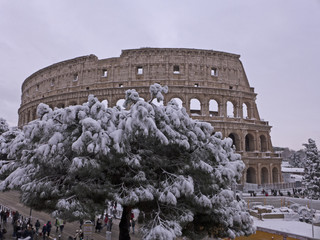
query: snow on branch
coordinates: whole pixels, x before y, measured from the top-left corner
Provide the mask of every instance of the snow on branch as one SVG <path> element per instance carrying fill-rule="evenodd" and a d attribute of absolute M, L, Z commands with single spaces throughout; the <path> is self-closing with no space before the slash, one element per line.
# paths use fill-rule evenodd
<path fill-rule="evenodd" d="M 242 202 L 235 201 L 229 189 L 241 176 L 244 166 L 239 155 L 234 152 L 230 139 L 223 139 L 221 132 L 213 134 L 214 128 L 208 123 L 195 120 L 189 117 L 185 108 L 180 108 L 173 99 L 164 106 L 157 106 L 151 102 L 155 98 L 159 101 L 165 100 L 163 94 L 168 92 L 168 88 L 155 83 L 150 88 L 151 99 L 147 102 L 140 98 L 135 89 L 127 90 L 125 94 L 125 110 L 118 107 L 106 107 L 94 95 L 89 95 L 86 104 L 51 110 L 46 104 L 39 104 L 37 111 L 39 118 L 24 126 L 23 130 L 8 131 L 5 122 L 0 120 L 0 130 L 4 131 L 0 137 L 0 153 L 12 161 L 0 163 L 0 190 L 13 188 L 22 190 L 22 202 L 30 206 L 53 212 L 57 216 L 62 216 L 66 219 L 73 220 L 103 212 L 106 201 L 115 201 L 126 207 L 137 207 L 145 213 L 145 222 L 142 227 L 144 239 L 174 239 L 181 235 L 190 236 L 194 239 L 199 239 L 210 231 L 215 233 L 214 237 L 231 237 L 254 233 L 253 223 Z M 219 231 L 220 224 L 224 226 L 223 231 Z M 203 229 L 195 233 L 192 229 Z M 200 222 L 198 216 L 205 216 Z M 78 196 L 71 199 L 67 196 Z"/>
<path fill-rule="evenodd" d="M 158 102 L 163 101 L 164 99 L 164 95 L 163 97 L 162 93 L 168 93 L 168 88 L 167 86 L 163 86 L 163 88 L 160 84 L 156 83 L 152 85 L 151 85 L 149 89 L 149 90 L 151 97 L 149 101 L 150 104 L 154 98 L 156 98 Z"/>

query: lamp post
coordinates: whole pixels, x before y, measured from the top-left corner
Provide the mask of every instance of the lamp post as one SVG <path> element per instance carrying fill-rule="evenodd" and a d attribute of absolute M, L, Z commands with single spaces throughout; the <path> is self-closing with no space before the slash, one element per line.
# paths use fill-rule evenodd
<path fill-rule="evenodd" d="M 314 238 L 314 230 L 313 215 L 313 207 L 312 196 L 311 199 L 311 214 L 312 228 L 312 238 Z"/>

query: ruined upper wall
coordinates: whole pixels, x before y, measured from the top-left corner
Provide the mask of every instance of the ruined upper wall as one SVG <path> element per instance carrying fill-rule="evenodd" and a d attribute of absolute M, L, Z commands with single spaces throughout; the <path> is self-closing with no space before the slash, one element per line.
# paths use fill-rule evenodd
<path fill-rule="evenodd" d="M 61 107 L 85 102 L 89 94 L 93 94 L 101 100 L 107 99 L 110 106 L 114 106 L 120 98 L 123 98 L 126 89 L 134 88 L 138 90 L 141 97 L 148 99 L 150 85 L 156 83 L 163 85 L 168 85 L 170 90 L 165 100 L 172 98 L 180 98 L 188 111 L 190 111 L 190 99 L 197 98 L 201 103 L 201 116 L 209 116 L 209 102 L 213 98 L 219 106 L 219 118 L 226 118 L 226 103 L 231 101 L 235 109 L 234 116 L 242 118 L 242 105 L 246 104 L 248 111 L 248 118 L 261 121 L 255 102 L 256 94 L 250 86 L 240 59 L 240 55 L 210 50 L 189 49 L 181 48 L 141 48 L 135 49 L 123 50 L 119 57 L 99 59 L 94 55 L 83 56 L 53 64 L 38 71 L 27 78 L 22 85 L 21 105 L 19 111 L 19 127 L 36 118 L 36 107 L 41 101 L 53 107 Z"/>
<path fill-rule="evenodd" d="M 167 84 L 171 81 L 172 85 L 191 86 L 197 83 L 199 87 L 232 88 L 242 91 L 253 92 L 249 85 L 245 72 L 239 59 L 239 55 L 209 50 L 162 48 L 140 48 L 142 49 L 123 50 L 121 56 L 117 58 L 99 59 L 94 55 L 84 56 L 60 62 L 39 70 L 27 78 L 22 85 L 22 103 L 31 96 L 37 95 L 55 90 L 82 85 L 89 85 L 97 83 L 118 83 L 125 87 L 135 86 L 132 81 L 149 81 L 149 80 Z M 112 84 L 115 88 L 118 84 Z M 138 71 L 142 71 L 141 75 Z"/>

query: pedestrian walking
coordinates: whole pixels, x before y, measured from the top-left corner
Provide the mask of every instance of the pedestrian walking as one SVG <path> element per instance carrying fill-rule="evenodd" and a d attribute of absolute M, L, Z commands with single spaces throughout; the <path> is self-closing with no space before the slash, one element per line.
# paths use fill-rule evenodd
<path fill-rule="evenodd" d="M 47 232 L 47 228 L 46 224 L 44 224 L 42 230 L 42 232 L 43 240 L 45 240 L 45 239 Z"/>
<path fill-rule="evenodd" d="M 65 225 L 66 223 L 66 222 L 64 219 L 60 225 L 60 232 L 62 233 Z"/>
<path fill-rule="evenodd" d="M 104 219 L 104 226 L 103 227 L 107 226 L 107 225 L 109 218 L 108 220 L 108 215 L 107 213 Z"/>
<path fill-rule="evenodd" d="M 102 222 L 101 218 L 98 218 L 96 222 L 95 232 L 99 232 L 100 234 L 102 226 Z"/>
<path fill-rule="evenodd" d="M 48 238 L 49 238 L 52 226 L 50 221 L 48 221 L 47 224 L 46 228 L 47 226 L 47 234 Z"/>
<path fill-rule="evenodd" d="M 57 217 L 55 222 L 56 232 L 58 232 L 60 227 L 60 222 L 58 218 Z"/>
<path fill-rule="evenodd" d="M 113 225 L 112 221 L 112 217 L 109 217 L 107 224 L 107 231 L 111 232 L 112 230 L 112 225 Z"/>
<path fill-rule="evenodd" d="M 37 235 L 39 230 L 39 229 L 41 225 L 40 224 L 39 220 L 38 218 L 35 224 L 36 232 Z"/>

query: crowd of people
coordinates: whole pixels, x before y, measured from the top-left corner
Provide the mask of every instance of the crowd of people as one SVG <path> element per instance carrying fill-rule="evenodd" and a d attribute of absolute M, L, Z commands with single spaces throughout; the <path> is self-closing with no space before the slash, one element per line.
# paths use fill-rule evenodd
<path fill-rule="evenodd" d="M 55 238 L 60 239 L 64 230 L 65 225 L 67 221 L 57 218 L 51 222 L 50 220 L 46 221 L 36 219 L 35 223 L 30 216 L 26 217 L 17 211 L 12 210 L 9 208 L 0 205 L 0 240 L 5 239 L 5 235 L 7 235 L 9 239 L 11 236 L 15 239 L 44 240 Z M 113 224 L 113 219 L 121 217 L 121 211 L 117 207 L 117 203 L 111 205 L 106 214 L 102 217 L 98 217 L 96 221 L 92 220 L 92 226 L 96 233 L 100 233 L 104 230 L 111 233 Z M 82 220 L 80 220 L 80 225 L 78 230 L 72 236 L 68 236 L 68 240 L 84 240 L 84 227 L 86 223 Z M 129 232 L 135 235 L 135 228 L 136 222 L 133 211 L 130 217 L 130 221 Z M 51 237 L 53 231 L 56 233 Z M 9 229 L 10 233 L 6 233 Z"/>
<path fill-rule="evenodd" d="M 0 240 L 4 240 L 7 233 L 8 224 L 12 224 L 12 238 L 19 239 L 24 239 L 24 238 L 32 240 L 39 239 L 50 239 L 50 235 L 52 227 L 51 220 L 48 221 L 42 225 L 41 224 L 38 218 L 34 224 L 31 217 L 26 217 L 21 214 L 17 211 L 12 210 L 9 208 L 0 205 L 0 216 L 1 221 L 0 226 L 1 231 L 0 236 Z M 58 217 L 55 224 L 56 228 L 56 232 L 60 234 L 63 232 L 65 221 L 61 221 Z M 10 222 L 8 221 L 10 218 Z"/>
<path fill-rule="evenodd" d="M 292 191 L 288 190 L 287 192 L 287 196 L 290 197 L 294 197 L 298 198 L 300 197 L 304 198 L 305 196 L 304 191 L 301 189 L 297 189 L 293 188 Z M 270 195 L 269 192 L 266 190 L 264 188 L 261 192 L 263 195 L 268 196 L 284 196 L 284 195 L 283 191 L 279 190 L 273 189 L 270 190 Z"/>

